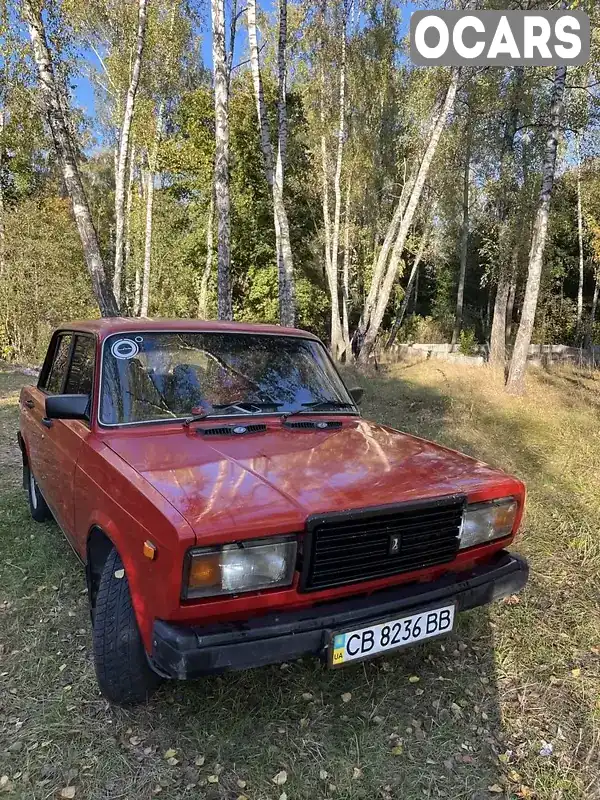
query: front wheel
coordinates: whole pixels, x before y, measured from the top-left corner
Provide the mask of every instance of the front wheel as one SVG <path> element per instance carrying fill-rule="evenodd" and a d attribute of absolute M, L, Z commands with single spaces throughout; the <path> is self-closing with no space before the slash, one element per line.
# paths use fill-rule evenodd
<path fill-rule="evenodd" d="M 150 668 L 136 620 L 127 579 L 120 556 L 114 548 L 109 554 L 103 568 L 95 601 L 93 629 L 93 646 L 97 679 L 102 693 L 110 702 L 123 706 L 129 706 L 145 702 L 161 683 L 161 678 Z"/>
<path fill-rule="evenodd" d="M 31 517 L 37 522 L 44 522 L 51 519 L 52 515 L 49 508 L 40 491 L 32 471 L 28 464 L 25 464 L 23 468 L 24 478 L 24 482 L 27 492 Z"/>

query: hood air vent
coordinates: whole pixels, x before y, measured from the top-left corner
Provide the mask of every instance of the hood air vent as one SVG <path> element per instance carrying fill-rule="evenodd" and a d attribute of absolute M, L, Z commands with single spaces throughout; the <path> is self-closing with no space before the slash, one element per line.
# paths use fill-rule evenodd
<path fill-rule="evenodd" d="M 208 428 L 198 428 L 197 433 L 207 437 L 210 436 L 232 436 L 263 432 L 267 430 L 266 424 L 256 424 L 242 425 L 216 427 Z"/>
<path fill-rule="evenodd" d="M 325 421 L 303 420 L 305 421 L 287 421 L 284 423 L 285 427 L 293 429 L 306 429 L 327 430 L 342 428 L 342 422 L 333 420 Z"/>

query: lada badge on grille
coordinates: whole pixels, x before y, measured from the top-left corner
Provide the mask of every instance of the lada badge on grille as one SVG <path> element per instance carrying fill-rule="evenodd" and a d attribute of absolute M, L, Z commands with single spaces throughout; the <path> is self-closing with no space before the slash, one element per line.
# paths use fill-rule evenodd
<path fill-rule="evenodd" d="M 388 552 L 389 555 L 397 555 L 400 551 L 400 535 L 393 535 L 389 537 Z"/>

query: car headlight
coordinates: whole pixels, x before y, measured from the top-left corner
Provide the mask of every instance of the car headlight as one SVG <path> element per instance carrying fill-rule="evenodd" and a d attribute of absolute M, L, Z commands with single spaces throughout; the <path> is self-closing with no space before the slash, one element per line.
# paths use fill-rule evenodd
<path fill-rule="evenodd" d="M 508 536 L 512 533 L 518 509 L 518 504 L 516 498 L 506 498 L 498 500 L 468 505 L 464 514 L 460 537 L 460 549 L 487 543 L 496 539 Z"/>
<path fill-rule="evenodd" d="M 185 599 L 241 593 L 291 585 L 296 562 L 297 541 L 295 537 L 279 537 L 274 539 L 251 540 L 207 548 L 195 548 L 187 552 L 182 591 L 182 595 Z"/>

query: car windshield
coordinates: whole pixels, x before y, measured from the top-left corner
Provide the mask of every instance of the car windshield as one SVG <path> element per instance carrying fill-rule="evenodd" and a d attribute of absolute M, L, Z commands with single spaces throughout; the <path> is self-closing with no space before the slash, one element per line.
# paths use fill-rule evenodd
<path fill-rule="evenodd" d="M 287 413 L 323 403 L 322 412 L 356 412 L 356 408 L 322 345 L 317 341 L 291 336 L 237 333 L 130 333 L 111 336 L 104 342 L 100 405 L 100 423 L 110 425 L 183 418 L 195 415 L 223 416 L 268 413 Z"/>

